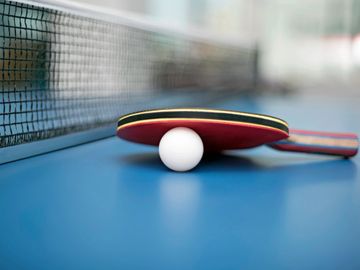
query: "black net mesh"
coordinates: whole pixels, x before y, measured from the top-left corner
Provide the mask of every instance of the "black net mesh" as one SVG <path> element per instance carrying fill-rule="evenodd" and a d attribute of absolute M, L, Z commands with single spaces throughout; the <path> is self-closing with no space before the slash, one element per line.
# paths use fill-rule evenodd
<path fill-rule="evenodd" d="M 242 89 L 251 85 L 254 62 L 252 52 L 235 46 L 211 42 L 196 40 L 185 35 L 167 34 L 135 27 L 58 10 L 10 1 L 0 1 L 0 147 L 4 147 L 53 137 L 103 126 L 114 123 L 120 114 L 136 109 L 142 109 L 155 106 L 152 102 L 160 97 L 175 95 L 181 89 L 191 88 L 203 91 L 231 89 Z"/>

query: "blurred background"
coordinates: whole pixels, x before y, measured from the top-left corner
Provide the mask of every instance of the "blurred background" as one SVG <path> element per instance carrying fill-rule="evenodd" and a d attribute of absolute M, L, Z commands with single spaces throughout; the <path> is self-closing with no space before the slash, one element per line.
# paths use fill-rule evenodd
<path fill-rule="evenodd" d="M 301 93 L 343 95 L 350 96 L 359 95 L 358 86 L 360 82 L 360 0 L 217 0 L 101 0 L 76 0 L 79 2 L 109 8 L 114 10 L 130 12 L 148 16 L 162 24 L 185 29 L 196 28 L 232 37 L 257 46 L 258 50 L 259 71 L 263 86 L 270 89 L 274 82 L 276 88 L 280 86 Z"/>
<path fill-rule="evenodd" d="M 311 107 L 318 110 L 319 104 L 315 97 L 333 96 L 338 104 L 341 97 L 345 102 L 349 120 L 353 115 L 349 104 L 356 104 L 360 86 L 360 0 L 171 0 L 45 0 L 27 1 L 6 0 L 0 2 L 0 120 L 1 148 L 112 125 L 119 115 L 144 109 L 175 106 L 206 106 L 223 98 L 227 99 L 266 96 L 283 99 L 286 94 L 294 98 L 288 102 L 291 106 L 303 98 L 311 101 Z M 254 106 L 243 110 L 258 111 L 262 109 Z"/>

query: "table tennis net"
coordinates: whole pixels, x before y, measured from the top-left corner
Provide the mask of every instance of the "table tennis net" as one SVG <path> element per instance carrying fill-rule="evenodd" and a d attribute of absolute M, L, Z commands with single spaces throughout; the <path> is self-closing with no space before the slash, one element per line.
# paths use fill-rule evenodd
<path fill-rule="evenodd" d="M 134 110 L 149 108 L 156 106 L 155 100 L 164 97 L 170 97 L 164 105 L 169 106 L 174 105 L 171 96 L 181 95 L 188 96 L 197 91 L 202 98 L 212 92 L 226 91 L 228 89 L 242 89 L 251 87 L 253 79 L 254 55 L 253 50 L 229 43 L 169 31 L 147 28 L 142 24 L 138 27 L 134 24 L 122 23 L 114 14 L 101 20 L 100 16 L 85 15 L 54 6 L 0 0 L 0 147 L 6 147 L 50 138 L 104 126 L 110 124 L 116 125 L 116 120 L 119 115 Z M 193 103 L 202 103 L 198 95 L 196 100 L 192 99 Z"/>

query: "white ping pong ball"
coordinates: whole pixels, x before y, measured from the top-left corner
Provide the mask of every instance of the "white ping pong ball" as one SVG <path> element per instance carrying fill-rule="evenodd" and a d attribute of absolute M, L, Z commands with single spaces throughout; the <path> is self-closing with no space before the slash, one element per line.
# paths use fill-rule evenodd
<path fill-rule="evenodd" d="M 170 130 L 164 134 L 160 142 L 159 147 L 159 154 L 162 161 L 168 168 L 172 170 L 181 172 L 190 170 L 194 168 L 200 161 L 203 155 L 204 150 L 203 143 L 200 137 L 196 132 L 191 129 L 182 127 L 178 127 Z"/>

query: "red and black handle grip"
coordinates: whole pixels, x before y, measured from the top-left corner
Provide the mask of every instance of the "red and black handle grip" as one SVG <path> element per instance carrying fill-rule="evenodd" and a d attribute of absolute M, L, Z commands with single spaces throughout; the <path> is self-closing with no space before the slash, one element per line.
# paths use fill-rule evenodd
<path fill-rule="evenodd" d="M 277 150 L 283 151 L 298 152 L 332 155 L 347 157 L 351 157 L 356 155 L 358 151 L 359 145 L 359 140 L 357 135 L 353 133 L 342 133 L 320 132 L 300 130 L 295 130 L 293 129 L 289 131 L 289 136 L 287 139 L 276 142 L 269 144 L 269 146 Z"/>

